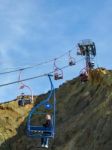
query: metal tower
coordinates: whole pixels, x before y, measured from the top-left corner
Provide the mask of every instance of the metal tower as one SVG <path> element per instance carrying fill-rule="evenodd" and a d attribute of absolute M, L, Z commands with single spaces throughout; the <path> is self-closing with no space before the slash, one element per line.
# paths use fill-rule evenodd
<path fill-rule="evenodd" d="M 86 71 L 89 72 L 87 71 L 94 68 L 94 58 L 96 55 L 96 47 L 94 42 L 90 40 L 86 39 L 88 40 L 83 40 L 77 44 L 78 48 L 77 53 L 77 55 L 80 55 L 85 57 L 86 65 Z"/>

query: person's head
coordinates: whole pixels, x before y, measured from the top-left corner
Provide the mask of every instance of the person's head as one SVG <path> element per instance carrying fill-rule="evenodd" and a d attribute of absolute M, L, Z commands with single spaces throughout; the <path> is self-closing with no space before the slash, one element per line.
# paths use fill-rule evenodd
<path fill-rule="evenodd" d="M 51 115 L 50 114 L 46 114 L 46 120 L 51 120 Z"/>

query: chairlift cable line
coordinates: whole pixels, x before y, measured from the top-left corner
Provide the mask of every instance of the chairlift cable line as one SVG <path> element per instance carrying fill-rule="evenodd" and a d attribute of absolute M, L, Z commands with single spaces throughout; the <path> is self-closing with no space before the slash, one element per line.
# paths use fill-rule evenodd
<path fill-rule="evenodd" d="M 0 84 L 0 87 L 6 86 L 14 84 L 19 83 L 26 81 L 31 80 L 42 77 L 46 76 L 46 75 L 54 73 L 54 71 L 53 71 L 46 73 L 36 76 L 24 79 L 11 82 L 2 84 Z M 64 66 L 61 68 L 59 69 L 63 69 L 62 70 L 70 67 L 71 66 L 68 65 Z M 79 60 L 82 61 L 84 59 Z M 78 60 L 78 62 L 79 62 L 79 61 Z"/>
<path fill-rule="evenodd" d="M 63 57 L 68 54 L 69 51 L 73 51 L 74 48 L 72 48 L 72 49 L 66 52 L 58 57 L 51 59 L 47 61 L 36 64 L 32 65 L 27 66 L 29 67 L 25 67 L 17 69 L 16 69 L 9 71 L 0 72 L 0 75 L 11 73 L 16 72 L 23 70 L 25 70 L 29 69 L 43 65 L 54 61 L 54 59 L 58 59 L 57 60 Z M 9 69 L 10 69 L 10 68 L 9 67 Z"/>

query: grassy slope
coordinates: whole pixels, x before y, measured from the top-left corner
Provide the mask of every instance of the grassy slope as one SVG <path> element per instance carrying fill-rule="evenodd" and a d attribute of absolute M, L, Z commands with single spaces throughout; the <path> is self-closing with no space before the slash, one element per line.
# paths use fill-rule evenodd
<path fill-rule="evenodd" d="M 64 84 L 56 91 L 57 99 L 57 131 L 55 140 L 51 141 L 51 145 L 49 149 L 50 150 L 106 150 L 112 150 L 112 91 L 111 86 L 112 88 L 112 83 L 111 79 L 112 75 L 111 70 L 107 75 L 103 75 L 104 80 L 100 83 L 95 83 L 91 84 L 90 82 L 85 84 L 80 83 L 79 79 L 75 79 Z M 23 108 L 18 108 L 16 102 L 10 102 L 12 103 L 1 105 L 0 108 L 0 137 L 1 145 L 0 150 L 35 150 L 37 146 L 40 141 L 36 139 L 32 139 L 28 138 L 25 134 L 25 125 L 26 119 L 28 112 L 31 108 L 30 106 Z M 44 95 L 38 98 L 39 99 L 44 98 Z"/>

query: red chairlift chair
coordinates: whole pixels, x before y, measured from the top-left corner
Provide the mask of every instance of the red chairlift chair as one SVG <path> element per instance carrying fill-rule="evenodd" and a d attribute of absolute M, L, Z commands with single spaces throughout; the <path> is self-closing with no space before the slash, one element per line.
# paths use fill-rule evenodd
<path fill-rule="evenodd" d="M 84 70 L 81 70 L 79 77 L 80 77 L 81 83 L 84 83 L 88 81 L 88 74 L 86 69 L 82 69 Z"/>
<path fill-rule="evenodd" d="M 70 53 L 72 51 L 69 51 L 69 66 L 72 66 L 76 64 L 75 60 L 76 59 L 72 57 Z"/>
<path fill-rule="evenodd" d="M 21 79 L 21 70 L 19 76 L 19 81 L 21 81 L 20 83 L 19 91 L 20 90 L 21 90 L 25 88 L 26 88 L 30 91 L 31 97 L 30 95 L 27 99 L 24 93 L 21 93 L 21 95 L 18 100 L 18 105 L 21 106 L 25 106 L 25 105 L 33 103 L 33 93 L 31 88 L 22 82 Z"/>
<path fill-rule="evenodd" d="M 63 70 L 57 67 L 56 64 L 56 58 L 54 61 L 54 80 L 58 80 L 63 79 Z"/>

